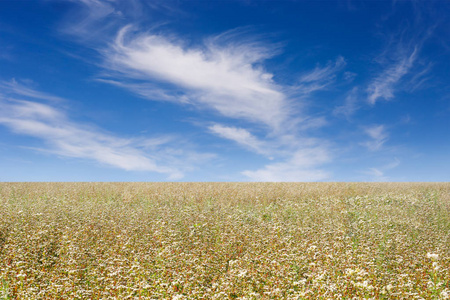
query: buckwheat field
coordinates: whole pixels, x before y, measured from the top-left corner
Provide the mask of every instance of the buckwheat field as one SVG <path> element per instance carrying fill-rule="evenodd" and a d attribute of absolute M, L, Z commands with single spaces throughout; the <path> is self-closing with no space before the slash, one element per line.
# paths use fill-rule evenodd
<path fill-rule="evenodd" d="M 0 183 L 0 299 L 450 299 L 450 183 L 444 183 L 207 183 Z"/>

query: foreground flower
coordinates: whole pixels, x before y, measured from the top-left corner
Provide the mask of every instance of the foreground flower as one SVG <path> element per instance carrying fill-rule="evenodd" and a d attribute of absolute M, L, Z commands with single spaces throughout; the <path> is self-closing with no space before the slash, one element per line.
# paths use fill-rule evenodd
<path fill-rule="evenodd" d="M 439 257 L 439 255 L 434 253 L 427 253 L 427 258 L 434 259 L 432 260 L 437 260 Z"/>

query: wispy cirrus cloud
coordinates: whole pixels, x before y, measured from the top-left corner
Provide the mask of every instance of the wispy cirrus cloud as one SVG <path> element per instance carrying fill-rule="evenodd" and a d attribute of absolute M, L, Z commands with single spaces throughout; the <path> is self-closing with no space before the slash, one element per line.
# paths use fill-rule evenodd
<path fill-rule="evenodd" d="M 278 161 L 269 163 L 257 170 L 245 170 L 240 173 L 253 181 L 315 181 L 328 179 L 331 177 L 331 173 L 320 168 L 320 166 L 331 161 L 332 157 L 328 143 L 324 140 L 313 138 L 301 137 L 297 135 L 286 133 L 282 135 L 262 138 L 258 138 L 246 129 L 216 124 L 208 128 L 211 132 L 221 137 L 232 141 L 253 152 L 263 155 L 271 161 Z"/>
<path fill-rule="evenodd" d="M 416 74 L 414 74 L 406 85 L 406 89 L 411 92 L 414 92 L 428 85 L 431 80 L 430 72 L 434 64 L 430 62 L 425 65 L 422 69 L 417 71 Z"/>
<path fill-rule="evenodd" d="M 365 128 L 364 132 L 372 139 L 362 144 L 366 147 L 371 151 L 376 151 L 381 149 L 388 139 L 389 138 L 389 134 L 387 133 L 386 128 L 384 125 L 376 125 L 369 127 Z"/>
<path fill-rule="evenodd" d="M 409 53 L 404 55 L 398 59 L 398 61 L 389 66 L 377 77 L 370 83 L 367 89 L 368 97 L 368 102 L 373 105 L 380 99 L 387 100 L 394 98 L 395 87 L 398 83 L 411 69 L 413 67 L 418 55 L 418 48 L 414 46 L 414 49 Z"/>
<path fill-rule="evenodd" d="M 421 58 L 420 54 L 426 42 L 432 37 L 436 27 L 437 20 L 427 15 L 429 7 L 424 2 L 416 1 L 412 3 L 413 12 L 412 18 L 405 22 L 399 23 L 401 24 L 396 30 L 384 32 L 380 32 L 380 36 L 385 38 L 386 45 L 375 61 L 379 63 L 382 69 L 368 85 L 367 90 L 368 97 L 367 98 L 368 103 L 372 105 L 381 100 L 389 101 L 394 98 L 396 93 L 400 90 L 412 90 L 412 85 L 420 86 L 429 71 L 432 64 L 425 58 Z M 394 3 L 392 12 L 384 19 L 384 23 L 390 18 L 398 18 Z"/>
<path fill-rule="evenodd" d="M 94 80 L 101 82 L 113 85 L 129 90 L 145 99 L 149 99 L 157 101 L 163 101 L 174 102 L 180 104 L 191 104 L 191 102 L 186 94 L 180 91 L 175 91 L 161 88 L 157 84 L 149 82 L 141 83 L 143 82 L 136 83 L 128 82 L 124 80 L 122 81 L 110 79 L 98 78 Z"/>
<path fill-rule="evenodd" d="M 342 71 L 346 64 L 345 60 L 342 56 L 338 56 L 335 61 L 330 61 L 324 66 L 317 65 L 314 70 L 307 72 L 300 76 L 298 83 L 293 88 L 296 92 L 300 94 L 307 95 L 316 91 L 322 90 L 326 88 L 332 84 L 335 80 L 338 72 Z"/>
<path fill-rule="evenodd" d="M 7 94 L 19 95 L 20 96 L 31 97 L 31 98 L 43 100 L 55 102 L 65 102 L 66 99 L 59 97 L 33 89 L 22 83 L 17 81 L 16 79 L 13 79 L 9 81 L 0 81 L 0 90 Z"/>
<path fill-rule="evenodd" d="M 100 33 L 112 28 L 117 19 L 122 13 L 115 8 L 115 1 L 89 0 L 68 0 L 78 5 L 75 13 L 67 15 L 64 19 L 64 24 L 59 28 L 63 33 L 71 35 L 83 40 L 88 40 L 93 37 L 97 37 Z"/>
<path fill-rule="evenodd" d="M 340 55 L 334 62 L 330 61 L 325 67 L 318 66 L 313 70 L 304 74 L 300 77 L 299 81 L 303 83 L 320 82 L 327 82 L 335 78 L 336 72 L 341 70 L 346 64 L 345 59 Z"/>
<path fill-rule="evenodd" d="M 8 128 L 15 133 L 35 138 L 43 142 L 43 147 L 38 150 L 67 157 L 79 158 L 92 160 L 102 164 L 130 171 L 147 171 L 165 174 L 171 179 L 179 179 L 183 177 L 183 172 L 191 168 L 190 164 L 210 159 L 213 155 L 192 151 L 182 151 L 169 145 L 171 140 L 167 138 L 122 138 L 90 125 L 78 123 L 69 119 L 64 110 L 52 105 L 45 104 L 30 100 L 19 100 L 15 98 L 29 93 L 29 97 L 52 101 L 56 97 L 49 95 L 51 99 L 46 99 L 47 94 L 28 88 L 21 89 L 22 85 L 13 84 L 16 95 L 0 98 L 0 124 Z M 6 82 L 2 82 L 2 86 L 11 86 Z"/>
<path fill-rule="evenodd" d="M 281 162 L 269 164 L 260 169 L 254 171 L 246 170 L 241 173 L 254 181 L 273 181 L 277 182 L 284 181 L 318 181 L 330 178 L 331 174 L 328 172 L 318 167 L 330 161 L 331 159 L 328 148 L 321 146 L 314 147 L 307 147 L 299 149 L 288 159 Z"/>
<path fill-rule="evenodd" d="M 243 128 L 231 127 L 218 124 L 215 124 L 207 128 L 213 133 L 225 139 L 231 140 L 242 146 L 251 150 L 257 153 L 266 155 L 270 154 L 270 150 L 266 142 L 261 140 L 255 136 L 247 130 Z"/>
<path fill-rule="evenodd" d="M 348 119 L 360 108 L 359 99 L 359 89 L 358 87 L 354 87 L 348 94 L 345 99 L 345 101 L 343 105 L 337 107 L 333 110 L 333 114 L 337 116 L 344 116 Z"/>
<path fill-rule="evenodd" d="M 395 159 L 390 163 L 377 167 L 369 168 L 368 170 L 360 172 L 362 173 L 370 176 L 372 181 L 376 181 L 381 182 L 389 181 L 389 177 L 386 174 L 386 172 L 395 168 L 399 166 L 401 161 L 397 158 L 393 158 Z"/>
<path fill-rule="evenodd" d="M 162 11 L 177 11 L 171 0 L 155 0 L 151 1 L 131 0 L 67 0 L 75 4 L 73 9 L 64 17 L 63 22 L 59 27 L 59 31 L 63 33 L 71 36 L 82 42 L 88 43 L 107 42 L 111 36 L 122 26 L 130 21 L 139 22 L 155 11 L 161 12 Z"/>

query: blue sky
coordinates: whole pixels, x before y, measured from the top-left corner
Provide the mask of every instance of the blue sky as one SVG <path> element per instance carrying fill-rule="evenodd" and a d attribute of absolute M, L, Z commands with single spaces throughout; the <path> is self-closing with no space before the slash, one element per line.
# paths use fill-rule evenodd
<path fill-rule="evenodd" d="M 13 1 L 3 0 L 0 4 L 0 181 L 450 181 L 450 1 L 266 1 L 74 0 Z"/>

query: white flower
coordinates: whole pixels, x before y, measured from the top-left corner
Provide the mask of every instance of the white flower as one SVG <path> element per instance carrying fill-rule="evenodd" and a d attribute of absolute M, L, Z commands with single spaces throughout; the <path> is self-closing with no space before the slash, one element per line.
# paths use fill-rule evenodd
<path fill-rule="evenodd" d="M 440 267 L 439 266 L 437 262 L 433 262 L 432 264 L 435 271 L 438 271 Z"/>
<path fill-rule="evenodd" d="M 372 290 L 374 287 L 371 285 L 370 285 L 368 281 L 364 281 L 361 283 L 362 282 L 357 282 L 356 285 L 357 286 L 361 288 L 368 289 L 368 290 Z"/>
<path fill-rule="evenodd" d="M 439 256 L 438 254 L 432 253 L 427 253 L 427 258 L 434 259 L 432 260 L 437 260 Z"/>
<path fill-rule="evenodd" d="M 303 285 L 305 284 L 307 280 L 304 278 L 298 281 L 293 282 L 293 284 L 294 286 Z"/>
<path fill-rule="evenodd" d="M 243 277 L 247 274 L 247 270 L 240 270 L 237 276 L 239 277 Z"/>
<path fill-rule="evenodd" d="M 350 276 L 356 273 L 356 271 L 352 269 L 348 268 L 346 269 L 346 273 L 349 277 Z"/>

